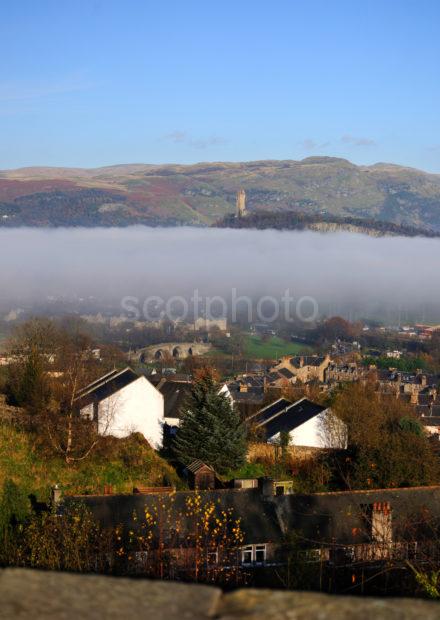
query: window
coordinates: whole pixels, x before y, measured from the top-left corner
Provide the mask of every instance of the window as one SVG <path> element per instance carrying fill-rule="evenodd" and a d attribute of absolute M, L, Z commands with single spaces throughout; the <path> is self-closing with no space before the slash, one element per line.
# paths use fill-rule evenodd
<path fill-rule="evenodd" d="M 134 551 L 131 569 L 132 573 L 142 573 L 147 569 L 148 565 L 148 551 Z"/>
<path fill-rule="evenodd" d="M 211 550 L 207 551 L 207 562 L 208 566 L 212 566 L 213 565 L 218 564 L 218 549 L 214 549 L 216 550 Z"/>
<path fill-rule="evenodd" d="M 242 564 L 251 564 L 256 563 L 261 564 L 265 563 L 266 559 L 266 544 L 259 544 L 255 545 L 249 545 L 242 548 Z"/>
<path fill-rule="evenodd" d="M 242 563 L 245 564 L 251 564 L 253 561 L 253 548 L 252 544 L 242 548 Z"/>
<path fill-rule="evenodd" d="M 145 564 L 147 562 L 148 558 L 148 551 L 137 551 L 135 552 L 134 553 L 134 559 L 137 563 L 141 563 Z"/>
<path fill-rule="evenodd" d="M 293 482 L 291 481 L 278 481 L 274 483 L 275 496 L 279 496 L 291 493 L 293 488 Z"/>
<path fill-rule="evenodd" d="M 265 544 L 261 544 L 259 545 L 255 545 L 255 562 L 260 563 L 264 563 L 266 560 L 266 546 Z"/>

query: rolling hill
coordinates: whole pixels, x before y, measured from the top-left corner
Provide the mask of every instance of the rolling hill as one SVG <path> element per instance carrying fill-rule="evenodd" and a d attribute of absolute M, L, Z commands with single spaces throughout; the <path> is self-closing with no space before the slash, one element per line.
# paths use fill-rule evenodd
<path fill-rule="evenodd" d="M 368 219 L 440 232 L 440 176 L 391 164 L 380 163 L 369 166 L 357 166 L 344 159 L 328 157 L 310 157 L 300 161 L 260 161 L 240 163 L 202 163 L 194 165 L 156 165 L 130 164 L 93 169 L 36 167 L 0 171 L 0 226 L 123 226 L 133 224 L 168 225 L 179 224 L 209 225 L 235 211 L 235 193 L 239 187 L 246 190 L 249 211 L 293 212 L 306 214 Z"/>

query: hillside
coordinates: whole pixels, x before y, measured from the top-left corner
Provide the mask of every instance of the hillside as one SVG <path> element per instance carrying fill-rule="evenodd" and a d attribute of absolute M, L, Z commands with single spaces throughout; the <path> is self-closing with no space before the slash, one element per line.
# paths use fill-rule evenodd
<path fill-rule="evenodd" d="M 5 480 L 11 480 L 27 493 L 35 493 L 39 500 L 47 500 L 50 487 L 58 483 L 64 492 L 81 494 L 102 493 L 104 486 L 110 484 L 117 493 L 131 493 L 134 486 L 163 486 L 165 477 L 168 484 L 180 485 L 175 471 L 157 453 L 152 450 L 141 436 L 133 435 L 125 439 L 106 438 L 98 450 L 85 460 L 69 466 L 61 459 L 37 446 L 37 437 L 32 434 L 8 424 L 0 423 L 0 494 Z"/>
<path fill-rule="evenodd" d="M 257 229 L 262 230 L 266 229 L 289 230 L 310 230 L 324 233 L 341 231 L 364 234 L 375 237 L 386 236 L 400 236 L 413 237 L 417 236 L 434 237 L 440 237 L 440 231 L 373 219 L 347 216 L 341 217 L 325 213 L 306 213 L 295 211 L 263 211 L 258 210 L 251 212 L 244 217 L 237 218 L 234 214 L 229 214 L 214 224 L 215 227 L 224 228 Z"/>
<path fill-rule="evenodd" d="M 0 172 L 0 226 L 78 226 L 146 224 L 159 225 L 187 224 L 208 225 L 235 211 L 235 193 L 239 187 L 246 190 L 249 211 L 260 210 L 282 212 L 291 211 L 312 214 L 372 219 L 396 224 L 440 231 L 440 176 L 390 164 L 377 164 L 370 166 L 357 166 L 343 159 L 327 157 L 311 157 L 300 161 L 262 161 L 239 163 L 205 163 L 193 165 L 124 165 L 93 169 L 43 168 L 25 168 Z"/>

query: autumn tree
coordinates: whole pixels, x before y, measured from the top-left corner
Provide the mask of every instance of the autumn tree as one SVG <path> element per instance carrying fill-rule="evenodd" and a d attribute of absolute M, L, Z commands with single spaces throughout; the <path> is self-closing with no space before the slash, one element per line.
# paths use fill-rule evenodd
<path fill-rule="evenodd" d="M 21 522 L 17 522 L 11 533 L 12 538 L 9 547 L 9 553 L 6 563 L 13 566 L 21 566 L 46 570 L 59 570 L 79 572 L 105 572 L 109 570 L 109 559 L 113 556 L 116 540 L 116 533 L 111 529 L 103 529 L 90 512 L 82 503 L 78 502 L 67 506 L 61 514 L 45 511 L 32 513 L 27 519 Z"/>
<path fill-rule="evenodd" d="M 417 419 L 411 406 L 392 396 L 376 394 L 373 385 L 353 384 L 340 390 L 332 404 L 332 412 L 347 425 L 348 435 L 348 453 L 344 458 L 340 472 L 346 485 L 353 488 L 375 488 L 426 485 L 437 481 L 439 473 L 438 463 L 429 440 Z"/>
<path fill-rule="evenodd" d="M 340 317 L 336 316 L 328 319 L 321 324 L 316 330 L 317 339 L 322 342 L 326 341 L 329 342 L 333 342 L 338 339 L 345 340 L 352 340 L 356 338 L 360 335 L 362 327 L 361 323 L 351 323 Z"/>
<path fill-rule="evenodd" d="M 133 513 L 134 523 L 127 538 L 121 530 L 119 537 L 122 543 L 117 551 L 120 559 L 125 565 L 127 572 L 140 572 L 151 577 L 162 579 L 175 579 L 181 577 L 197 582 L 237 583 L 245 577 L 239 563 L 239 554 L 244 538 L 241 521 L 230 507 L 219 507 L 216 501 L 197 491 L 189 494 L 172 494 L 147 503 L 142 514 Z"/>
<path fill-rule="evenodd" d="M 6 390 L 7 397 L 10 404 L 24 408 L 35 422 L 35 419 L 48 404 L 50 397 L 50 389 L 48 375 L 53 358 L 53 353 L 59 340 L 59 332 L 51 321 L 44 319 L 32 319 L 17 327 L 8 345 L 8 352 L 12 359 L 12 363 L 8 367 Z"/>
<path fill-rule="evenodd" d="M 57 323 L 44 319 L 34 319 L 19 326 L 11 339 L 10 350 L 15 361 L 9 368 L 8 389 L 10 400 L 14 400 L 30 414 L 32 430 L 36 432 L 39 442 L 45 447 L 61 455 L 69 464 L 87 457 L 97 444 L 99 437 L 92 421 L 86 420 L 79 416 L 76 398 L 79 390 L 109 370 L 116 359 L 114 349 L 110 348 L 109 360 L 96 357 L 93 352 L 95 346 L 92 340 L 81 331 L 78 323 L 69 323 L 69 329 L 61 329 Z"/>

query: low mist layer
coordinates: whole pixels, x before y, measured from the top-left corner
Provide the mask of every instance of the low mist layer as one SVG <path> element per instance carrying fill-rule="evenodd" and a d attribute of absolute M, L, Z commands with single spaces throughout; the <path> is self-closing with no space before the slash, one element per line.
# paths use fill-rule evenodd
<path fill-rule="evenodd" d="M 416 312 L 418 320 L 426 320 L 435 315 L 440 301 L 438 278 L 440 271 L 440 239 L 388 237 L 377 238 L 347 233 L 323 234 L 312 232 L 292 232 L 190 228 L 151 228 L 139 226 L 113 229 L 0 229 L 0 281 L 2 306 L 15 302 L 29 303 L 64 297 L 69 299 L 94 297 L 98 301 L 116 303 L 125 296 L 145 297 L 155 295 L 167 298 L 174 295 L 190 296 L 196 288 L 201 296 L 219 295 L 228 300 L 234 287 L 239 295 L 259 296 L 270 295 L 280 298 L 287 288 L 293 297 L 311 296 L 317 300 L 321 314 L 342 314 L 352 318 L 397 311 Z"/>

